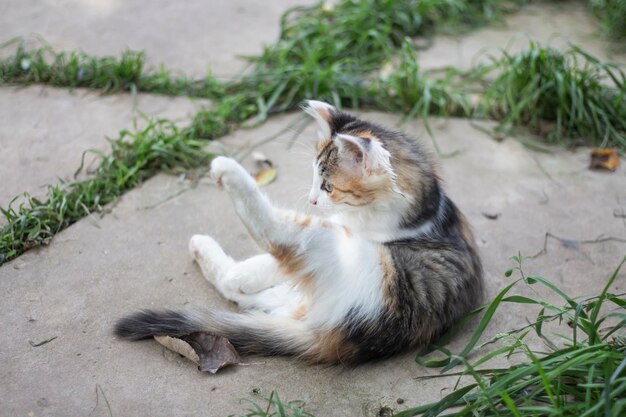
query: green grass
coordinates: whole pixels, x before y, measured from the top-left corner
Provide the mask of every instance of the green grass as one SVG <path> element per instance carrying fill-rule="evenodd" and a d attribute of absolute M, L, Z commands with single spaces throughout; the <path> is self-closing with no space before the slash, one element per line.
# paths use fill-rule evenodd
<path fill-rule="evenodd" d="M 476 416 L 529 417 L 533 416 L 592 417 L 618 417 L 626 414 L 626 294 L 613 294 L 609 291 L 616 279 L 626 259 L 623 259 L 600 293 L 591 297 L 571 297 L 547 279 L 540 276 L 525 276 L 521 266 L 521 257 L 514 257 L 520 277 L 497 295 L 491 303 L 478 310 L 484 313 L 477 328 L 463 351 L 455 355 L 441 346 L 431 346 L 418 353 L 417 362 L 430 367 L 442 367 L 443 376 L 454 375 L 472 382 L 460 388 L 458 384 L 452 392 L 439 401 L 398 413 L 395 417 L 420 416 Z M 525 309 L 535 306 L 538 311 L 536 319 L 525 326 L 500 334 L 477 347 L 477 343 L 493 317 L 504 303 L 523 305 Z M 563 307 L 551 304 L 542 297 L 533 298 L 519 295 L 508 295 L 511 288 L 525 283 L 537 294 L 545 291 L 563 300 Z M 534 349 L 524 341 L 532 335 L 546 346 L 540 350 Z M 543 326 L 551 322 L 559 323 L 559 333 L 549 335 Z M 514 358 L 514 365 L 509 367 L 494 367 L 490 365 L 495 358 L 505 363 Z M 498 343 L 490 353 L 484 353 L 480 348 L 494 343 Z M 436 350 L 445 355 L 432 359 L 427 355 Z M 459 364 L 464 369 L 454 373 L 445 373 Z"/>
<path fill-rule="evenodd" d="M 192 80 L 182 76 L 174 76 L 172 72 L 161 66 L 158 71 L 146 70 L 145 53 L 127 50 L 118 57 L 110 56 L 96 57 L 83 52 L 57 52 L 47 45 L 29 50 L 22 39 L 17 39 L 4 45 L 6 46 L 17 45 L 13 56 L 0 60 L 0 85 L 5 84 L 27 85 L 35 83 L 41 83 L 59 87 L 82 87 L 102 90 L 109 93 L 124 91 L 135 92 L 139 91 L 167 95 L 200 97 L 205 98 L 220 98 L 223 94 L 223 86 L 210 75 L 201 80 Z"/>
<path fill-rule="evenodd" d="M 272 391 L 266 405 L 262 407 L 255 401 L 247 401 L 250 406 L 246 414 L 241 414 L 240 417 L 314 417 L 313 415 L 305 411 L 305 403 L 301 401 L 297 401 L 283 402 L 276 391 Z M 234 417 L 234 415 L 229 416 Z"/>
<path fill-rule="evenodd" d="M 372 83 L 370 105 L 379 110 L 403 113 L 408 120 L 419 115 L 423 119 L 430 115 L 443 116 L 461 116 L 468 117 L 471 113 L 471 108 L 466 94 L 462 85 L 454 81 L 457 74 L 453 71 L 446 76 L 437 78 L 426 75 L 420 68 L 418 60 L 408 38 L 402 45 L 399 53 L 398 66 L 387 75 Z"/>
<path fill-rule="evenodd" d="M 487 71 L 497 73 L 495 80 L 487 82 L 482 98 L 481 107 L 477 114 L 481 117 L 490 116 L 500 120 L 500 128 L 506 132 L 513 126 L 527 126 L 551 143 L 581 144 L 604 147 L 615 146 L 626 150 L 626 77 L 623 71 L 616 66 L 604 63 L 575 46 L 563 53 L 531 42 L 529 49 L 517 54 L 507 54 L 494 61 Z"/>
<path fill-rule="evenodd" d="M 595 14 L 601 21 L 605 35 L 617 41 L 622 41 L 626 40 L 626 0 L 590 0 L 591 7 Z"/>
<path fill-rule="evenodd" d="M 281 31 L 278 41 L 265 49 L 260 56 L 249 58 L 253 65 L 252 70 L 238 83 L 237 90 L 242 94 L 254 92 L 262 115 L 293 109 L 304 99 L 311 98 L 325 100 L 339 107 L 358 108 L 362 106 L 372 106 L 380 91 L 371 92 L 371 73 L 379 69 L 383 63 L 392 59 L 408 38 L 419 36 L 432 36 L 437 28 L 477 26 L 496 19 L 514 3 L 497 0 L 437 0 L 415 1 L 385 0 L 343 0 L 330 8 L 319 5 L 308 7 L 296 7 L 285 13 L 281 20 Z"/>
<path fill-rule="evenodd" d="M 48 187 L 48 201 L 41 201 L 26 194 L 26 201 L 20 203 L 17 208 L 11 203 L 7 209 L 0 208 L 6 222 L 0 229 L 0 265 L 16 257 L 28 249 L 49 243 L 55 234 L 88 214 L 103 210 L 104 206 L 115 201 L 118 197 L 160 171 L 179 172 L 208 164 L 211 155 L 201 150 L 206 142 L 197 140 L 186 131 L 182 131 L 170 122 L 159 120 L 148 122 L 148 126 L 138 132 L 122 131 L 119 138 L 111 141 L 111 154 L 100 154 L 100 164 L 87 180 L 68 182 L 62 182 L 57 185 Z"/>

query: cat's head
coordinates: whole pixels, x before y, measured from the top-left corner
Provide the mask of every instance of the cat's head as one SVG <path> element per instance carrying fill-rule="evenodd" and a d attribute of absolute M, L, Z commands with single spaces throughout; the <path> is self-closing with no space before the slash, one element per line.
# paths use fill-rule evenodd
<path fill-rule="evenodd" d="M 318 139 L 316 146 L 316 156 L 313 162 L 313 181 L 309 196 L 309 202 L 314 205 L 341 207 L 339 206 L 358 207 L 366 206 L 390 197 L 396 187 L 394 170 L 391 163 L 391 155 L 375 132 L 377 127 L 341 111 L 328 104 L 318 101 L 308 101 L 304 110 L 316 120 L 319 126 Z"/>

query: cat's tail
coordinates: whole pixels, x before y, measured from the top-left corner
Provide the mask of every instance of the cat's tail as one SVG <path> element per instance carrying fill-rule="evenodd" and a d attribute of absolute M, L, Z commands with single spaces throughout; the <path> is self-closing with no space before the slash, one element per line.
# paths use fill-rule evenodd
<path fill-rule="evenodd" d="M 118 337 L 129 340 L 138 340 L 155 336 L 170 336 L 174 337 L 186 335 L 195 332 L 204 331 L 227 338 L 241 354 L 286 355 L 307 356 L 317 341 L 315 334 L 304 322 L 288 318 L 277 317 L 262 313 L 237 313 L 214 310 L 199 310 L 179 311 L 165 310 L 161 311 L 151 310 L 144 310 L 119 319 L 114 328 L 114 332 Z"/>

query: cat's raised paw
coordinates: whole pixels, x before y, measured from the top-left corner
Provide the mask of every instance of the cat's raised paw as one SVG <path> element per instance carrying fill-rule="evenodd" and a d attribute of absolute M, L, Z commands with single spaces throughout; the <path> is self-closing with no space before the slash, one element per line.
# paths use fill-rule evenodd
<path fill-rule="evenodd" d="M 213 181 L 215 181 L 218 186 L 227 188 L 235 183 L 238 177 L 244 181 L 250 176 L 247 172 L 238 162 L 231 158 L 221 156 L 214 158 L 211 164 L 210 176 Z"/>

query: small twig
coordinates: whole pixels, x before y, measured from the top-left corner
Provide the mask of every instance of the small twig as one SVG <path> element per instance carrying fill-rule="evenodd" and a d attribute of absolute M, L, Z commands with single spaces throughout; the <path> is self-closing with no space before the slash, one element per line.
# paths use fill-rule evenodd
<path fill-rule="evenodd" d="M 31 346 L 34 347 L 38 347 L 46 344 L 58 338 L 58 336 L 53 336 L 55 337 L 52 337 L 36 343 L 31 340 L 28 341 Z"/>
<path fill-rule="evenodd" d="M 210 170 L 210 165 L 193 171 L 194 176 L 188 175 L 191 173 L 184 173 L 190 181 L 190 185 L 188 187 L 184 187 L 166 198 L 157 202 L 153 204 L 140 207 L 141 210 L 146 210 L 153 209 L 162 205 L 178 197 L 186 192 L 196 188 L 201 180 Z"/>
<path fill-rule="evenodd" d="M 183 187 L 183 188 L 162 200 L 150 205 L 143 206 L 139 209 L 144 210 L 148 210 L 153 209 L 162 205 L 178 197 L 191 189 L 196 188 L 193 186 L 191 187 Z"/>
<path fill-rule="evenodd" d="M 562 185 L 560 182 L 555 180 L 543 166 L 537 158 L 533 155 L 532 158 L 533 159 L 540 170 L 549 180 L 560 186 Z"/>
<path fill-rule="evenodd" d="M 242 161 L 251 154 L 254 150 L 260 146 L 270 142 L 293 130 L 297 126 L 302 123 L 303 120 L 307 120 L 308 116 L 304 115 L 295 121 L 289 124 L 284 128 L 273 134 L 255 143 L 235 154 L 234 157 L 237 161 Z"/>
<path fill-rule="evenodd" d="M 615 237 L 602 237 L 602 234 L 595 239 L 591 240 L 581 240 L 567 239 L 559 237 L 549 232 L 545 233 L 543 249 L 538 252 L 534 255 L 530 256 L 531 259 L 534 259 L 542 255 L 547 253 L 547 247 L 548 239 L 551 238 L 556 240 L 560 242 L 562 246 L 569 248 L 576 248 L 582 244 L 593 244 L 605 242 L 609 241 L 613 241 L 622 243 L 626 243 L 626 239 Z"/>
<path fill-rule="evenodd" d="M 260 365 L 264 365 L 268 362 L 264 361 L 261 361 L 257 362 L 240 362 L 232 365 L 243 366 L 251 366 Z"/>
<path fill-rule="evenodd" d="M 89 416 L 91 416 L 97 408 L 99 403 L 99 390 L 102 395 L 104 399 L 110 417 L 113 417 L 113 414 L 110 405 L 106 396 L 102 388 L 99 384 L 96 384 L 96 403 L 94 407 L 90 413 L 89 412 Z"/>

